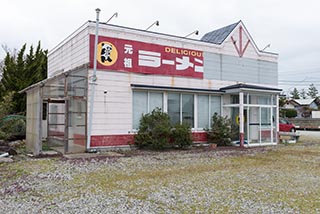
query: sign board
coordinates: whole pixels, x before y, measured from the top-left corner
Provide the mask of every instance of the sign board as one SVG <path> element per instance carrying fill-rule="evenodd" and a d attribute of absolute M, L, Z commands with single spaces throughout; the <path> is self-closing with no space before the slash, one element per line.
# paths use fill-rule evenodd
<path fill-rule="evenodd" d="M 116 38 L 104 37 L 99 36 L 97 52 L 97 69 L 102 70 L 106 70 L 149 74 L 175 76 L 198 78 L 203 78 L 203 52 L 201 51 L 180 48 L 147 43 L 136 41 L 120 39 Z M 94 53 L 94 35 L 90 35 L 90 67 L 93 68 Z"/>

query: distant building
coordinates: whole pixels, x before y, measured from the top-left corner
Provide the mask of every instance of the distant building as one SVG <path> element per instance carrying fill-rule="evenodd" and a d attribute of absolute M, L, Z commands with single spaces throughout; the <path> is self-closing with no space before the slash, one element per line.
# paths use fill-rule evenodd
<path fill-rule="evenodd" d="M 297 112 L 297 118 L 310 118 L 313 110 L 318 110 L 318 99 L 314 98 L 310 98 L 312 99 L 292 99 L 287 101 L 283 107 L 283 109 L 295 109 Z"/>

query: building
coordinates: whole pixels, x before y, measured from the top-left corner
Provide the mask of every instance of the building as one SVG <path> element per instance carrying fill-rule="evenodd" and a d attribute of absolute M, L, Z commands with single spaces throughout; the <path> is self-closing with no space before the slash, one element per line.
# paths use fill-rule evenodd
<path fill-rule="evenodd" d="M 277 144 L 278 138 L 278 97 L 281 90 L 277 88 L 278 81 L 277 54 L 259 50 L 242 21 L 237 22 L 206 34 L 199 40 L 113 25 L 100 23 L 98 29 L 99 36 L 97 46 L 97 70 L 94 76 L 95 35 L 96 23 L 88 21 L 48 53 L 48 79 L 24 89 L 27 94 L 27 147 L 37 155 L 41 150 L 41 140 L 46 139 L 51 143 L 64 146 L 64 152 L 72 152 L 106 148 L 124 148 L 133 143 L 134 135 L 138 129 L 140 116 L 158 107 L 168 113 L 173 123 L 185 121 L 192 125 L 193 139 L 196 143 L 207 142 L 207 137 L 204 129 L 210 127 L 211 116 L 215 113 L 230 117 L 239 127 L 239 136 L 237 140 L 250 146 Z"/>
<path fill-rule="evenodd" d="M 318 106 L 318 104 L 319 102 L 317 98 L 311 98 L 309 99 L 291 99 L 287 101 L 283 107 L 283 109 L 295 109 L 297 112 L 297 118 L 308 118 L 313 117 L 311 118 L 316 118 L 320 117 L 318 115 L 319 113 L 317 112 L 319 104 Z"/>

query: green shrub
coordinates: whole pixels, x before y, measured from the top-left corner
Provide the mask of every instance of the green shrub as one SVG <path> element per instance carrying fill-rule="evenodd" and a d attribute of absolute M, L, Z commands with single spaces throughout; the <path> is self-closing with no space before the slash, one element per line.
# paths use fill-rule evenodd
<path fill-rule="evenodd" d="M 139 130 L 137 134 L 135 136 L 135 145 L 136 145 L 140 148 L 160 149 L 164 149 L 169 147 L 170 135 L 171 126 L 170 125 L 170 119 L 168 115 L 160 110 L 161 109 L 157 108 L 150 113 L 142 115 L 142 117 L 140 120 Z"/>
<path fill-rule="evenodd" d="M 239 140 L 240 134 L 239 127 L 240 126 L 235 123 L 232 123 L 231 126 L 231 133 L 230 137 L 231 135 L 231 140 L 234 141 Z"/>
<path fill-rule="evenodd" d="M 9 93 L 1 98 L 0 103 L 0 119 L 1 119 L 7 115 L 9 115 L 11 112 L 13 107 L 13 103 L 12 99 L 13 101 L 14 92 L 9 92 Z"/>
<path fill-rule="evenodd" d="M 167 113 L 161 112 L 161 109 L 157 108 L 150 113 L 142 115 L 140 121 L 139 130 L 135 137 L 135 145 L 139 148 L 155 149 L 158 150 L 171 148 L 173 147 L 184 148 L 192 145 L 192 137 L 191 130 L 190 126 L 186 123 L 179 124 L 178 123 L 171 127 L 169 115 Z"/>
<path fill-rule="evenodd" d="M 171 135 L 172 143 L 174 146 L 178 146 L 180 148 L 185 148 L 191 145 L 192 145 L 192 138 L 191 129 L 188 123 L 182 123 L 182 124 L 176 123 L 171 130 Z"/>
<path fill-rule="evenodd" d="M 9 140 L 15 139 L 18 138 L 20 139 L 25 138 L 26 132 L 26 123 L 24 119 L 20 118 L 12 118 L 12 119 L 2 122 L 0 129 L 0 139 Z"/>
<path fill-rule="evenodd" d="M 231 120 L 226 117 L 223 117 L 217 114 L 214 114 L 212 118 L 212 122 L 211 129 L 207 130 L 208 138 L 208 142 L 217 144 L 219 146 L 225 146 L 230 145 L 231 141 Z"/>
<path fill-rule="evenodd" d="M 2 140 L 6 140 L 11 136 L 9 134 L 5 132 L 0 129 L 0 139 Z"/>
<path fill-rule="evenodd" d="M 19 115 L 10 115 L 11 112 L 12 114 L 13 104 L 13 99 L 15 92 L 10 92 L 1 98 L 0 105 L 0 139 L 5 140 L 10 140 L 18 138 L 25 138 L 26 132 L 26 127 L 25 116 Z"/>
<path fill-rule="evenodd" d="M 285 109 L 285 117 L 291 118 L 295 118 L 297 115 L 297 111 L 294 109 Z"/>

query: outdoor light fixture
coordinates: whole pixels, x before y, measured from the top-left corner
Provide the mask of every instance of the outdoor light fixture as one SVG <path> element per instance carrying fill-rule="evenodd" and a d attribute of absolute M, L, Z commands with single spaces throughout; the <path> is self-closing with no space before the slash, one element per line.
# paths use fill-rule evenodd
<path fill-rule="evenodd" d="M 159 21 L 156 21 L 150 25 L 146 30 L 146 31 L 150 29 L 151 27 L 155 25 L 158 26 L 159 26 Z"/>
<path fill-rule="evenodd" d="M 105 24 L 109 23 L 109 21 L 115 17 L 116 19 L 118 17 L 118 13 L 116 11 L 105 23 Z"/>
<path fill-rule="evenodd" d="M 268 48 L 270 48 L 271 44 L 269 44 L 265 46 L 261 51 L 263 51 Z"/>
<path fill-rule="evenodd" d="M 196 30 L 191 33 L 185 36 L 184 38 L 186 38 L 192 35 L 193 34 L 198 35 L 200 33 L 198 32 L 200 31 Z"/>

